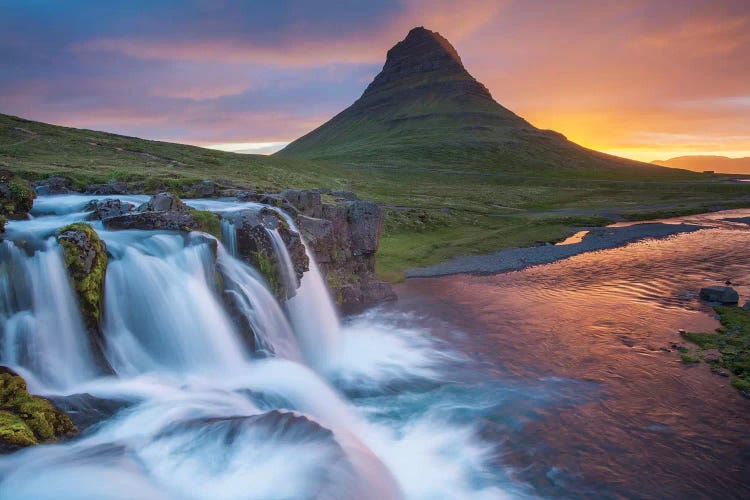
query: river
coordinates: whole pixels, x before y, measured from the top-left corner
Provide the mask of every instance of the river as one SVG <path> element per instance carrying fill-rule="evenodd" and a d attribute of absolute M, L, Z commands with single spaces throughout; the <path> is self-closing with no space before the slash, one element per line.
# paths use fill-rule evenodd
<path fill-rule="evenodd" d="M 339 320 L 313 263 L 295 298 L 279 304 L 271 295 L 257 272 L 233 257 L 231 228 L 226 227 L 216 263 L 236 293 L 264 351 L 251 353 L 215 292 L 213 258 L 205 236 L 167 232 L 109 231 L 92 222 L 110 251 L 104 306 L 106 354 L 117 375 L 97 374 L 53 234 L 58 227 L 88 217 L 83 208 L 92 197 L 72 195 L 38 198 L 32 221 L 10 221 L 0 257 L 0 280 L 6 297 L 1 313 L 3 340 L 0 360 L 25 376 L 32 392 L 64 400 L 77 393 L 123 402 L 122 409 L 69 442 L 28 449 L 0 458 L 0 498 L 502 498 L 529 497 L 652 498 L 681 497 L 740 498 L 750 496 L 750 403 L 704 366 L 684 366 L 676 352 L 666 352 L 680 328 L 709 331 L 718 325 L 709 308 L 697 302 L 696 290 L 731 278 L 745 298 L 750 290 L 750 232 L 744 224 L 724 222 L 712 215 L 712 229 L 576 256 L 559 262 L 508 274 L 410 280 L 399 287 L 400 302 Z M 192 206 L 219 211 L 237 210 L 240 203 L 197 199 Z"/>

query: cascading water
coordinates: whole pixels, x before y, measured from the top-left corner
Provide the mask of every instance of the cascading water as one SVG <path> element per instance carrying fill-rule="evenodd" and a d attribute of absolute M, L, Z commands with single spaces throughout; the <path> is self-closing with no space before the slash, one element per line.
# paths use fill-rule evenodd
<path fill-rule="evenodd" d="M 34 392 L 62 397 L 80 393 L 126 402 L 126 407 L 71 442 L 23 450 L 0 459 L 0 498 L 411 498 L 501 496 L 502 492 L 483 469 L 489 451 L 475 442 L 470 424 L 446 421 L 444 404 L 438 395 L 418 412 L 408 409 L 412 395 L 393 393 L 393 380 L 439 383 L 438 366 L 446 360 L 420 332 L 376 325 L 369 319 L 342 328 L 313 259 L 294 298 L 279 304 L 254 269 L 236 258 L 236 237 L 228 222 L 223 225 L 224 246 L 206 234 L 157 231 L 106 231 L 93 222 L 110 255 L 105 284 L 103 332 L 107 357 L 117 376 L 97 375 L 79 312 L 53 232 L 62 225 L 88 217 L 82 206 L 92 198 L 59 196 L 37 200 L 44 213 L 31 221 L 12 221 L 0 250 L 0 315 L 2 335 L 0 362 L 22 372 Z M 270 232 L 289 277 L 297 279 L 278 233 Z M 383 413 L 375 412 L 370 400 L 352 397 L 358 383 L 370 396 L 381 395 Z M 245 205 L 234 202 L 198 201 L 194 204 L 221 212 Z M 244 323 L 253 332 L 256 355 L 240 330 Z M 391 413 L 403 405 L 405 420 L 393 420 Z M 348 398 L 330 384 L 344 379 L 350 383 L 341 386 Z M 416 472 L 414 464 L 427 463 L 430 469 Z M 427 439 L 429 433 L 452 438 Z"/>
<path fill-rule="evenodd" d="M 29 256 L 9 241 L 3 241 L 0 250 L 0 285 L 2 289 L 2 299 L 0 303 L 0 319 L 2 323 L 2 361 L 15 366 L 45 386 L 62 389 L 87 380 L 95 374 L 95 370 L 77 303 L 71 292 L 59 247 L 51 239 Z"/>

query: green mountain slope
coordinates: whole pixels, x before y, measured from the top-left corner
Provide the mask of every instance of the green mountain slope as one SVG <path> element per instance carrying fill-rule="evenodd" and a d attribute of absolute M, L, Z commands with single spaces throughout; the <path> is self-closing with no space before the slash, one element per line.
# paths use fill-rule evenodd
<path fill-rule="evenodd" d="M 525 173 L 536 175 L 592 175 L 613 173 L 652 176 L 677 174 L 674 170 L 668 170 L 590 150 L 573 143 L 554 131 L 540 130 L 496 102 L 486 88 L 466 71 L 457 52 L 448 41 L 439 34 L 420 27 L 410 31 L 406 38 L 389 50 L 384 68 L 355 103 L 318 128 L 288 145 L 276 156 L 305 158 L 352 165 L 395 167 L 407 165 L 433 168 Z"/>

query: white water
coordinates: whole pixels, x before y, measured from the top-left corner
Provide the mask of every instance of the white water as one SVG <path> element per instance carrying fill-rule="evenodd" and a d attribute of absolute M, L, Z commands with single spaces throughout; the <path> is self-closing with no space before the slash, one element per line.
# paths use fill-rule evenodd
<path fill-rule="evenodd" d="M 3 242 L 0 264 L 3 363 L 22 371 L 34 392 L 46 394 L 88 393 L 98 397 L 128 401 L 129 406 L 70 443 L 31 448 L 0 459 L 0 498 L 458 498 L 501 497 L 500 477 L 487 472 L 492 450 L 476 440 L 473 423 L 449 421 L 445 412 L 455 406 L 435 393 L 416 412 L 410 401 L 420 393 L 394 391 L 394 384 L 444 383 L 443 365 L 455 360 L 439 351 L 426 332 L 383 323 L 374 312 L 342 327 L 313 259 L 294 298 L 279 305 L 254 269 L 234 258 L 220 243 L 215 256 L 208 235 L 137 231 L 109 232 L 95 224 L 110 253 L 105 292 L 104 323 L 107 357 L 118 376 L 100 377 L 94 372 L 86 336 L 54 237 L 46 239 L 56 227 L 87 215 L 77 211 L 86 200 L 48 197 L 38 203 L 53 215 L 9 224 L 9 235 L 32 235 L 43 243 L 28 257 L 13 242 Z M 259 352 L 251 354 L 219 293 L 216 271 L 222 273 L 225 292 L 252 329 Z M 379 405 L 347 395 L 359 391 L 381 399 Z"/>

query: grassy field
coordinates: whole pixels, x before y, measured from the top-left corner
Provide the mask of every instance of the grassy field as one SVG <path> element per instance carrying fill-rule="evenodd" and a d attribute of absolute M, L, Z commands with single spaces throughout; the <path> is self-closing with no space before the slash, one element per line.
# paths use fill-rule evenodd
<path fill-rule="evenodd" d="M 402 279 L 403 271 L 411 267 L 432 264 L 458 255 L 483 253 L 504 248 L 560 240 L 577 227 L 606 224 L 614 211 L 630 218 L 650 218 L 730 207 L 750 206 L 750 183 L 726 183 L 726 177 L 675 172 L 667 179 L 661 170 L 657 176 L 622 173 L 614 178 L 611 172 L 570 171 L 564 176 L 536 175 L 511 171 L 468 171 L 460 168 L 354 167 L 274 156 L 232 154 L 190 146 L 152 141 L 92 131 L 66 128 L 0 115 L 0 165 L 30 180 L 38 180 L 56 173 L 72 177 L 78 186 L 115 180 L 143 181 L 150 192 L 166 188 L 176 190 L 204 179 L 261 190 L 278 190 L 289 187 L 346 189 L 354 191 L 363 198 L 375 200 L 386 207 L 387 221 L 378 258 L 378 273 L 393 282 Z M 564 212 L 589 209 L 589 214 Z M 608 211 L 605 218 L 596 211 Z"/>

